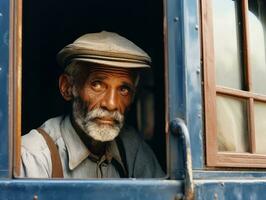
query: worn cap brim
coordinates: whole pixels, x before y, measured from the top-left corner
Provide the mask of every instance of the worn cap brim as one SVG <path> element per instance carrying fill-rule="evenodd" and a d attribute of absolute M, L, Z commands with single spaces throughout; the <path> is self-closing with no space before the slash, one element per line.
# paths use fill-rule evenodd
<path fill-rule="evenodd" d="M 150 68 L 150 65 L 143 63 L 132 62 L 124 60 L 106 60 L 102 59 L 84 58 L 73 58 L 70 62 L 77 61 L 92 63 L 99 64 L 107 66 L 123 68 Z"/>

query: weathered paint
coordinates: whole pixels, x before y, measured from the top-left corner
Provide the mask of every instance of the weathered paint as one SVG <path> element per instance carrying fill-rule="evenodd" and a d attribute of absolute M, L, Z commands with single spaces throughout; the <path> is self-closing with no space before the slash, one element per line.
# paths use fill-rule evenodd
<path fill-rule="evenodd" d="M 170 122 L 177 118 L 185 119 L 186 108 L 185 81 L 185 76 L 183 54 L 184 54 L 183 47 L 183 34 L 182 1 L 178 1 L 168 0 L 166 5 L 167 37 L 167 51 L 168 53 L 166 58 L 168 63 L 168 100 L 169 122 Z M 170 177 L 173 179 L 182 179 L 184 175 L 184 164 L 183 156 L 181 141 L 176 135 L 170 134 L 169 137 L 169 151 L 170 155 L 169 162 Z"/>
<path fill-rule="evenodd" d="M 0 178 L 8 176 L 9 160 L 8 150 L 9 146 L 8 133 L 8 76 L 9 54 L 9 0 L 1 0 L 0 3 L 0 137 L 1 141 L 0 146 Z"/>
<path fill-rule="evenodd" d="M 197 0 L 187 0 L 175 1 L 169 0 L 167 6 L 168 11 L 167 15 L 168 31 L 168 65 L 169 75 L 168 79 L 169 91 L 169 95 L 168 99 L 169 103 L 168 107 L 169 111 L 169 120 L 170 122 L 177 118 L 183 119 L 187 125 L 190 135 L 192 157 L 193 159 L 193 169 L 204 169 L 204 151 L 203 146 L 204 142 L 202 138 L 203 129 L 202 118 L 202 102 L 201 79 L 200 46 L 199 21 L 199 13 Z M 182 157 L 183 154 L 180 140 L 171 135 L 170 134 L 171 169 L 170 174 L 172 178 L 182 179 L 184 175 L 184 161 Z"/>
<path fill-rule="evenodd" d="M 186 120 L 187 125 L 190 135 L 192 156 L 193 160 L 193 169 L 204 169 L 204 151 L 203 147 L 204 143 L 202 134 L 203 132 L 203 126 L 202 119 L 203 121 L 202 102 L 201 65 L 200 58 L 200 44 L 199 21 L 199 15 L 198 0 L 184 0 L 183 3 L 184 4 L 183 8 L 184 16 L 183 14 L 184 22 L 184 52 L 185 50 L 184 58 L 184 62 L 186 74 L 185 73 L 186 81 L 186 97 L 187 101 L 186 106 Z"/>
<path fill-rule="evenodd" d="M 261 180 L 257 179 L 251 180 L 243 180 L 239 179 L 233 180 L 226 180 L 220 179 L 222 180 L 215 180 L 211 181 L 209 180 L 199 181 L 195 181 L 195 195 L 197 200 L 262 200 L 266 199 L 266 180 Z"/>
<path fill-rule="evenodd" d="M 39 200 L 55 200 L 59 199 L 70 200 L 79 199 L 77 200 L 87 199 L 100 200 L 104 199 L 129 200 L 133 199 L 140 200 L 146 200 L 150 199 L 157 200 L 175 200 L 176 195 L 180 194 L 182 186 L 181 181 L 137 180 L 90 180 L 62 180 L 58 181 L 54 180 L 9 180 L 9 181 L 0 181 L 0 199 L 6 199 L 10 200 L 25 199 L 31 200 L 36 195 Z"/>
<path fill-rule="evenodd" d="M 236 178 L 249 179 L 266 178 L 266 172 L 261 170 L 259 171 L 255 171 L 239 169 L 234 169 L 234 171 L 226 170 L 226 167 L 225 169 L 215 170 L 193 170 L 193 175 L 194 179 L 208 180 L 219 179 Z"/>

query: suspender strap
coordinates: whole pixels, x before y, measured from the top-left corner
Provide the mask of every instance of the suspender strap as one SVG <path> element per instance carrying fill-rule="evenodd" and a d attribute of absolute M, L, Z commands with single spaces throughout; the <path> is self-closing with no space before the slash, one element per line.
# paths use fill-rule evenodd
<path fill-rule="evenodd" d="M 63 178 L 63 173 L 62 166 L 59 153 L 57 148 L 54 142 L 50 136 L 42 129 L 41 128 L 37 128 L 37 131 L 42 135 L 46 142 L 51 154 L 52 168 L 52 178 Z"/>

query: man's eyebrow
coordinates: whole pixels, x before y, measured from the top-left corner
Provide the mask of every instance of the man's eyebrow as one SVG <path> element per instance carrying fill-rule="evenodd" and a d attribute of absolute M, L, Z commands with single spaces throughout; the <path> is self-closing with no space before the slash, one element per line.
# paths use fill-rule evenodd
<path fill-rule="evenodd" d="M 96 80 L 94 79 L 103 80 L 107 78 L 108 77 L 102 74 L 100 75 L 95 75 L 92 77 L 90 77 L 90 80 Z"/>
<path fill-rule="evenodd" d="M 134 91 L 135 91 L 135 87 L 134 84 L 132 84 L 124 81 L 123 80 L 122 85 L 127 87 Z"/>

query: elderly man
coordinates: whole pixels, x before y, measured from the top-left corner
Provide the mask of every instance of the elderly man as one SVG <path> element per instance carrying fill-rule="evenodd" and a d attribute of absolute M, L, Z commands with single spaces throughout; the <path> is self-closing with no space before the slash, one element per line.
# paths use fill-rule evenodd
<path fill-rule="evenodd" d="M 144 178 L 163 177 L 164 174 L 155 156 L 152 151 L 133 128 L 127 126 L 124 122 L 124 117 L 133 101 L 139 79 L 139 70 L 150 67 L 150 59 L 148 55 L 133 43 L 117 34 L 103 31 L 99 33 L 87 34 L 77 39 L 74 43 L 67 46 L 58 53 L 58 58 L 59 64 L 65 68 L 65 72 L 59 77 L 59 87 L 63 98 L 67 101 L 71 101 L 72 105 L 72 111 L 70 115 L 53 118 L 48 120 L 39 128 L 34 130 L 22 137 L 21 164 L 21 177 L 42 178 L 64 177 L 65 178 L 114 178 L 125 177 Z"/>

